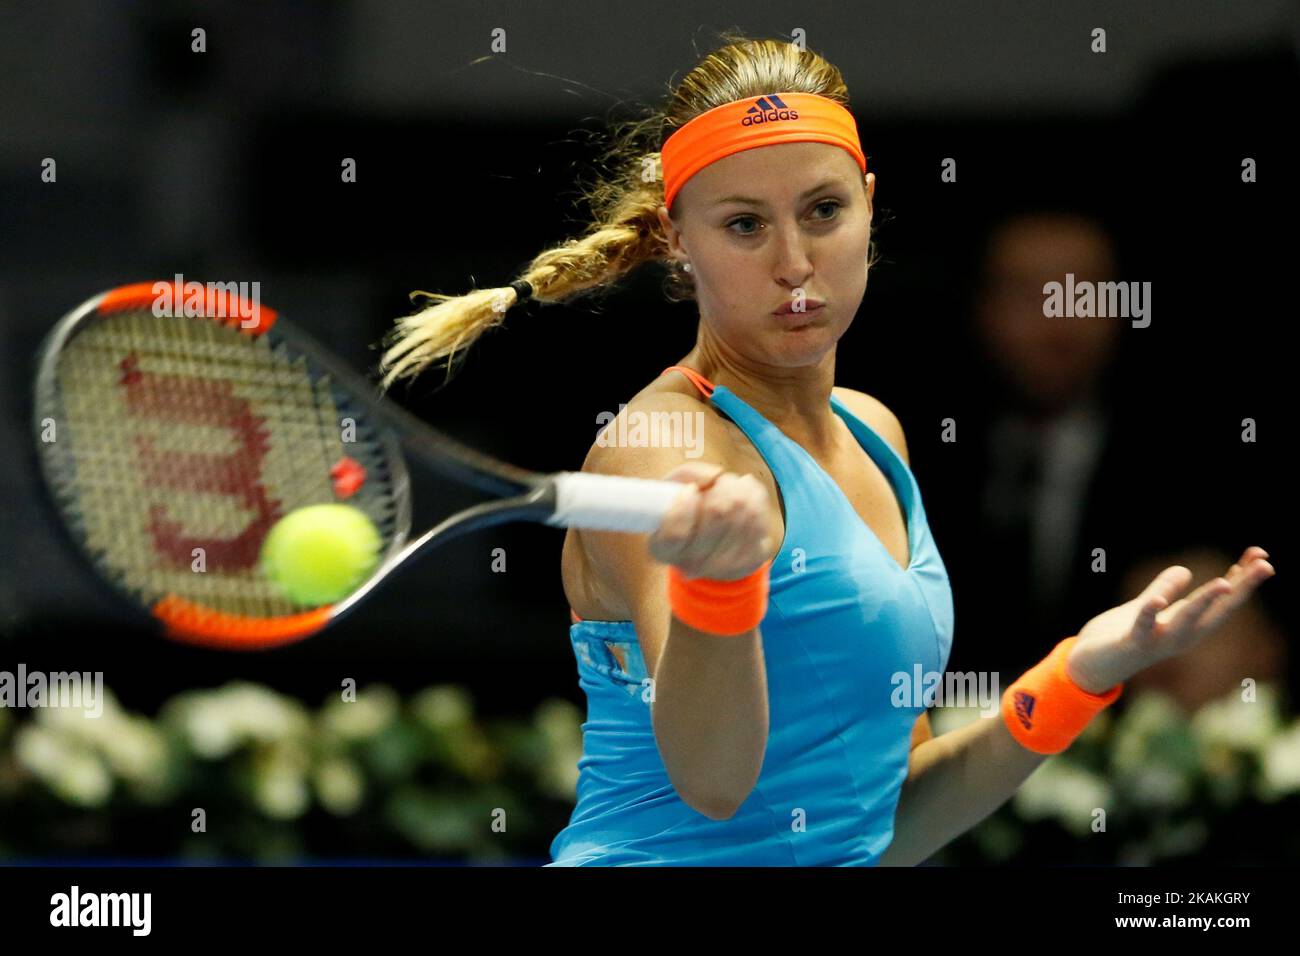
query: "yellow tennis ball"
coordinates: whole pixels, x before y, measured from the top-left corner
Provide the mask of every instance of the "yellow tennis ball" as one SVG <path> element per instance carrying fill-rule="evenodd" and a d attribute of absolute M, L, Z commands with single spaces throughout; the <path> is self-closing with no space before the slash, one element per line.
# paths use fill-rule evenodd
<path fill-rule="evenodd" d="M 379 561 L 382 537 L 376 526 L 364 512 L 354 506 L 340 503 L 327 503 L 296 508 L 273 525 L 263 542 L 260 557 L 262 571 L 289 599 L 298 604 L 316 606 L 335 602 L 345 597 L 370 575 Z"/>

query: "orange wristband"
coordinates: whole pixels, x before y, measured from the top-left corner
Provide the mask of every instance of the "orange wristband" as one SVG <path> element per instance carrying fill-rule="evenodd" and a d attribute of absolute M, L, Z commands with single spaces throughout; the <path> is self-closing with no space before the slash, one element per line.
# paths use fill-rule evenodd
<path fill-rule="evenodd" d="M 668 595 L 673 614 L 681 621 L 698 630 L 722 636 L 735 636 L 756 628 L 767 611 L 771 558 L 752 573 L 737 580 L 720 580 L 704 578 L 688 578 L 675 566 L 669 565 Z"/>
<path fill-rule="evenodd" d="M 1062 640 L 1043 661 L 1033 667 L 1007 688 L 1002 699 L 1002 715 L 1013 737 L 1027 749 L 1040 754 L 1055 754 L 1067 749 L 1095 715 L 1118 698 L 1123 688 L 1122 682 L 1100 696 L 1086 692 L 1071 680 L 1066 669 L 1068 654 L 1078 635 Z"/>

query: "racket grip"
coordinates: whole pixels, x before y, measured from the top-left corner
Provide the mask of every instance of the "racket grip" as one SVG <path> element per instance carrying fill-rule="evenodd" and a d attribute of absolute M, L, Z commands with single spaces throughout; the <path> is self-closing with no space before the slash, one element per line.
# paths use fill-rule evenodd
<path fill-rule="evenodd" d="M 553 478 L 556 490 L 556 508 L 547 524 L 596 530 L 634 532 L 655 532 L 674 500 L 687 485 L 677 482 L 575 472 L 559 472 Z"/>

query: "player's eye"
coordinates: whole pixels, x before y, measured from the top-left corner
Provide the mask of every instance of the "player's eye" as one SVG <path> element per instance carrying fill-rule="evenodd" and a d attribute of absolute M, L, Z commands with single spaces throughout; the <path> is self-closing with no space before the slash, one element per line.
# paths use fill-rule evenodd
<path fill-rule="evenodd" d="M 759 231 L 757 227 L 758 220 L 753 216 L 746 215 L 738 217 L 727 224 L 727 228 L 735 234 L 744 237 L 754 236 Z M 813 208 L 818 211 L 829 207 L 829 211 L 824 215 L 820 215 L 815 217 L 818 222 L 830 222 L 838 217 L 838 211 L 845 205 L 837 199 L 828 199 L 816 204 Z M 751 230 L 743 229 L 737 231 L 734 227 L 745 223 L 755 223 L 755 228 Z"/>
<path fill-rule="evenodd" d="M 820 209 L 827 206 L 831 207 L 832 213 L 826 216 L 821 217 L 821 221 L 829 221 L 837 216 L 838 211 L 843 205 L 839 200 L 831 199 L 827 199 L 817 204 L 813 209 Z"/>
<path fill-rule="evenodd" d="M 748 222 L 757 223 L 757 219 L 752 216 L 744 216 L 736 219 L 727 224 L 729 230 L 734 226 L 743 222 Z M 743 236 L 751 236 L 756 234 L 757 228 L 753 231 L 744 231 L 738 232 L 732 230 L 736 235 Z"/>

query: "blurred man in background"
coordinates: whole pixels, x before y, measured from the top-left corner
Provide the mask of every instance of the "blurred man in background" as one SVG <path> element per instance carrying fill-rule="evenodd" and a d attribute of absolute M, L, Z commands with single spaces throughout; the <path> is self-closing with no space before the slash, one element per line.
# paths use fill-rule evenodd
<path fill-rule="evenodd" d="M 965 497 L 967 528 L 950 539 L 962 637 L 955 644 L 950 670 L 996 669 L 1005 679 L 1019 673 L 1099 610 L 1133 597 L 1165 566 L 1184 563 L 1202 582 L 1232 563 L 1231 543 L 1213 542 L 1218 530 L 1197 505 L 1202 495 L 1233 493 L 1213 479 L 1216 470 L 1196 446 L 1198 423 L 1179 416 L 1180 396 L 1142 395 L 1140 382 L 1128 381 L 1119 359 L 1124 337 L 1145 334 L 1144 318 L 1046 314 L 1047 283 L 1125 282 L 1111 234 L 1102 221 L 1074 211 L 1044 209 L 1011 214 L 989 230 L 977 283 L 971 324 L 988 380 L 985 392 L 971 405 L 982 413 L 962 416 L 961 441 L 974 441 L 978 449 L 972 486 L 943 492 Z M 1142 675 L 1141 683 L 1166 689 L 1189 710 L 1238 686 L 1242 677 L 1273 681 L 1284 674 L 1285 646 L 1280 631 L 1257 606 L 1230 623 L 1228 632 L 1177 662 Z"/>

